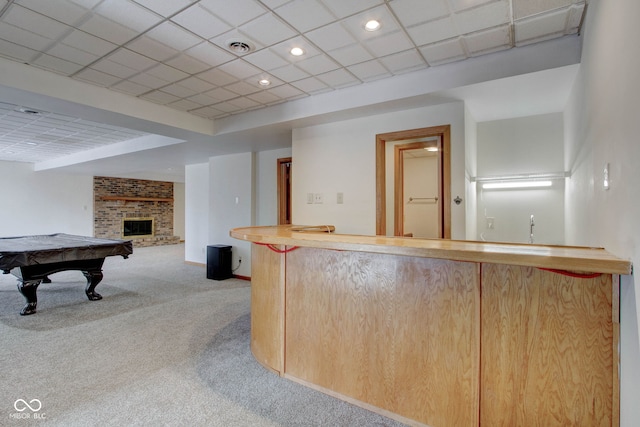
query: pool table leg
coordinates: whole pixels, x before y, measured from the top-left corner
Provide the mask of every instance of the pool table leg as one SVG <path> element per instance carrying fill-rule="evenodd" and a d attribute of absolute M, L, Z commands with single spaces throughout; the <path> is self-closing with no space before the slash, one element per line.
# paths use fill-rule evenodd
<path fill-rule="evenodd" d="M 87 281 L 85 292 L 89 300 L 93 301 L 102 299 L 102 296 L 95 291 L 95 287 L 100 283 L 103 277 L 103 274 L 101 270 L 93 270 L 89 271 L 82 271 Z"/>
<path fill-rule="evenodd" d="M 37 280 L 27 281 L 19 280 L 17 286 L 19 291 L 25 298 L 27 303 L 23 308 L 20 313 L 22 315 L 30 315 L 36 313 L 37 299 L 37 289 L 41 282 L 41 280 Z"/>

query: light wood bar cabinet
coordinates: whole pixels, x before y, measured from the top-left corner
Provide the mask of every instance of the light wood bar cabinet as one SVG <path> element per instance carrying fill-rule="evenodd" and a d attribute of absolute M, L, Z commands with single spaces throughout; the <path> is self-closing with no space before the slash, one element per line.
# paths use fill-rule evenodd
<path fill-rule="evenodd" d="M 231 237 L 252 242 L 251 349 L 258 362 L 281 376 L 410 425 L 444 426 L 619 426 L 619 274 L 631 274 L 631 262 L 614 257 L 603 249 L 346 235 L 323 232 L 333 227 L 244 227 L 231 230 Z"/>

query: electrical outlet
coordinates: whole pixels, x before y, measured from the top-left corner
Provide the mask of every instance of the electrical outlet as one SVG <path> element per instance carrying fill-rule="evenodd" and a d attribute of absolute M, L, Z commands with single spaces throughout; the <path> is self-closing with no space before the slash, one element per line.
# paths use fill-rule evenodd
<path fill-rule="evenodd" d="M 307 204 L 311 204 L 314 203 L 314 194 L 312 193 L 307 193 Z"/>
<path fill-rule="evenodd" d="M 322 204 L 323 202 L 323 194 L 321 193 L 315 193 L 314 196 L 314 203 L 317 204 Z"/>

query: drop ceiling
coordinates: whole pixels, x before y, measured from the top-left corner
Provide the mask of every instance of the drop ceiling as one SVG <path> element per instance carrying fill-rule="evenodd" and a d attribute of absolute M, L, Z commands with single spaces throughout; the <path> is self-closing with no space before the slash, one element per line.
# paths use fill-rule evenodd
<path fill-rule="evenodd" d="M 516 49 L 578 34 L 587 4 L 582 0 L 232 0 L 0 0 L 0 59 L 23 64 L 84 84 L 102 88 L 141 101 L 214 122 L 302 99 L 339 92 L 344 89 L 373 83 L 505 51 Z M 58 112 L 6 101 L 0 91 L 0 159 L 36 162 L 144 136 L 149 133 Z M 382 24 L 378 32 L 365 31 L 364 24 L 373 18 Z M 296 58 L 290 54 L 291 47 L 301 47 L 305 53 Z M 249 50 L 236 52 L 228 46 L 240 42 Z M 263 78 L 270 82 L 268 86 L 258 84 Z M 23 113 L 34 108 L 39 114 Z"/>

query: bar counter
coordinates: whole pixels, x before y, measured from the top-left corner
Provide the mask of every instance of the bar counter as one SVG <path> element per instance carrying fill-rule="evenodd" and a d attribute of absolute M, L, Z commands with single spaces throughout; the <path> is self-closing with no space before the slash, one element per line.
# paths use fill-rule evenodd
<path fill-rule="evenodd" d="M 260 364 L 281 376 L 412 426 L 512 426 L 619 425 L 619 275 L 631 274 L 631 263 L 598 248 L 532 245 L 333 234 L 333 226 L 286 226 L 234 228 L 229 234 L 236 239 L 252 242 L 251 351 Z"/>

